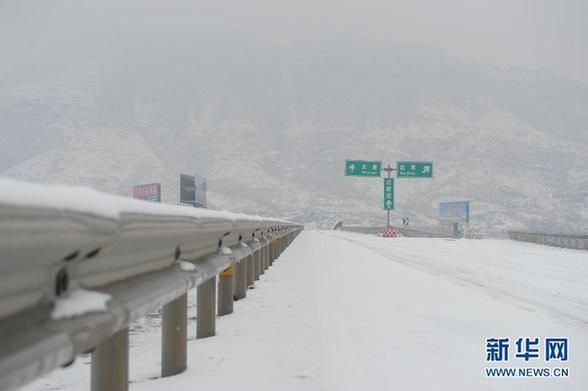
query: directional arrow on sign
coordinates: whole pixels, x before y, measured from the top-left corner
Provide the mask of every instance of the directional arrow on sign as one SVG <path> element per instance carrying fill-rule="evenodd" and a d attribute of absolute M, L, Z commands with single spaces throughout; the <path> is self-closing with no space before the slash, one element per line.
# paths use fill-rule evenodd
<path fill-rule="evenodd" d="M 392 201 L 388 200 L 386 202 L 386 207 L 389 208 L 391 207 L 391 202 Z"/>
<path fill-rule="evenodd" d="M 352 163 L 349 167 L 349 169 L 351 172 L 352 174 L 355 170 L 355 167 Z"/>

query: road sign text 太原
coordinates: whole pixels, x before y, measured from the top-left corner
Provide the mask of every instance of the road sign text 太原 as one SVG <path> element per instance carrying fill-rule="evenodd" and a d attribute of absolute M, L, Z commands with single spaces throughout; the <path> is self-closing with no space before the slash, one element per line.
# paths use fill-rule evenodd
<path fill-rule="evenodd" d="M 345 176 L 357 176 L 380 177 L 381 175 L 381 161 L 354 160 L 345 160 Z"/>

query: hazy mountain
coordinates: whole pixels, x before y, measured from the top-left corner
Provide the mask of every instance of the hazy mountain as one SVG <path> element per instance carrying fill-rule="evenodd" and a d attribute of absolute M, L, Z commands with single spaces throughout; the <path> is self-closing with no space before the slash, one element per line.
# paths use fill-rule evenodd
<path fill-rule="evenodd" d="M 214 207 L 325 223 L 337 215 L 353 223 L 383 223 L 382 180 L 343 177 L 343 163 L 346 158 L 376 159 L 393 163 L 399 159 L 434 160 L 435 179 L 397 179 L 395 222 L 407 214 L 418 224 L 436 224 L 436 210 L 440 200 L 471 199 L 472 225 L 483 231 L 497 232 L 511 227 L 573 232 L 586 231 L 588 212 L 588 87 L 546 72 L 499 68 L 464 62 L 432 48 L 402 47 L 376 43 L 328 41 L 283 46 L 241 41 L 208 40 L 180 42 L 169 48 L 154 36 L 152 45 L 85 46 L 63 49 L 48 56 L 29 57 L 0 74 L 0 175 L 37 181 L 87 184 L 106 191 L 129 195 L 133 184 L 146 181 L 162 181 L 165 201 L 176 202 L 178 173 L 201 173 L 209 178 L 209 204 Z"/>

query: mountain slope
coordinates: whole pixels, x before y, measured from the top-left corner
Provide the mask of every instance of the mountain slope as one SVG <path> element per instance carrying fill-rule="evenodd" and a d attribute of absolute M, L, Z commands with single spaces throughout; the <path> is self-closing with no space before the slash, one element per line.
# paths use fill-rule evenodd
<path fill-rule="evenodd" d="M 164 185 L 164 201 L 176 203 L 177 175 L 181 172 L 203 174 L 209 178 L 210 206 L 290 217 L 325 223 L 335 215 L 354 223 L 381 223 L 385 217 L 381 207 L 382 180 L 343 177 L 343 159 L 351 158 L 377 159 L 393 163 L 398 159 L 435 161 L 435 177 L 431 180 L 397 179 L 395 221 L 408 214 L 418 224 L 436 224 L 436 207 L 441 200 L 471 199 L 473 216 L 472 225 L 483 231 L 498 232 L 508 228 L 584 231 L 588 221 L 588 87 L 543 72 L 499 69 L 461 61 L 434 49 L 404 47 L 362 42 L 322 42 L 277 47 L 257 42 L 185 41 L 166 50 L 160 45 L 123 50 L 117 47 L 83 51 L 65 66 L 57 58 L 41 73 L 30 62 L 0 74 L 0 171 L 2 175 L 44 182 L 80 183 L 127 195 L 135 182 L 160 181 Z"/>

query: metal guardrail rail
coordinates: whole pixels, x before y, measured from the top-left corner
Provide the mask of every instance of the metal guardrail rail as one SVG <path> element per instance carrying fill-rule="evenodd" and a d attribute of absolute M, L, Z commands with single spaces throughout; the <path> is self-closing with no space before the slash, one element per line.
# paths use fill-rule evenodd
<path fill-rule="evenodd" d="M 552 234 L 535 232 L 515 231 L 508 231 L 509 237 L 513 240 L 534 243 L 558 247 L 574 249 L 581 249 L 588 250 L 588 235 L 578 235 Z"/>
<path fill-rule="evenodd" d="M 438 234 L 440 233 L 427 232 L 414 229 L 410 229 L 403 227 L 395 226 L 390 227 L 395 229 L 404 236 L 409 237 L 432 238 L 447 238 L 449 235 Z M 362 233 L 369 234 L 378 234 L 383 233 L 384 227 L 372 227 L 350 226 L 345 226 L 343 225 L 336 228 L 343 231 Z"/>
<path fill-rule="evenodd" d="M 105 194 L 82 188 L 35 185 L 0 179 L 0 391 L 14 389 L 58 367 L 68 365 L 81 353 L 92 352 L 91 381 L 93 391 L 115 391 L 128 389 L 128 324 L 162 306 L 162 377 L 181 373 L 186 367 L 187 292 L 197 286 L 197 338 L 214 335 L 217 304 L 219 316 L 231 313 L 234 299 L 244 298 L 247 291 L 302 229 L 300 225 L 273 219 L 150 203 Z"/>
<path fill-rule="evenodd" d="M 429 232 L 412 229 L 401 227 L 394 227 L 400 234 L 406 237 L 430 238 L 446 238 L 450 236 L 442 234 L 439 233 Z"/>

